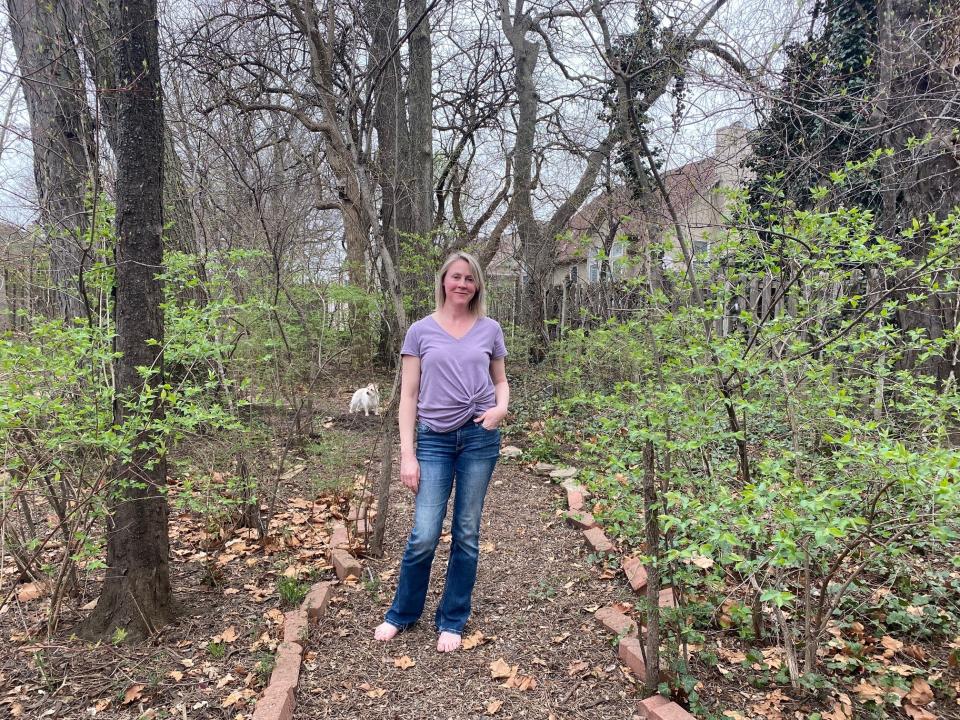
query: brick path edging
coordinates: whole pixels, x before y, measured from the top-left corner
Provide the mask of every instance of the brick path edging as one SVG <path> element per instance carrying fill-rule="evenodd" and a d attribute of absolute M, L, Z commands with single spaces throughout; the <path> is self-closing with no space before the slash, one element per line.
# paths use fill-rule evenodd
<path fill-rule="evenodd" d="M 332 587 L 328 581 L 315 583 L 309 591 L 299 609 L 285 613 L 283 640 L 277 648 L 274 668 L 265 692 L 257 702 L 252 720 L 292 720 L 296 702 L 295 694 L 298 683 L 308 625 L 317 623 L 325 613 L 332 594 Z"/>
<path fill-rule="evenodd" d="M 573 467 L 561 468 L 542 463 L 535 467 L 533 471 L 560 481 L 566 493 L 568 510 L 562 514 L 568 524 L 581 529 L 587 545 L 593 552 L 607 555 L 616 554 L 616 548 L 585 507 L 585 500 L 589 495 L 589 491 L 575 480 L 577 472 Z M 618 658 L 643 682 L 647 676 L 641 644 L 645 632 L 632 619 L 614 607 L 605 607 L 597 610 L 593 616 L 604 628 L 618 639 Z M 652 720 L 694 720 L 693 716 L 676 703 L 658 693 L 640 702 L 637 709 L 640 718 Z M 629 584 L 635 593 L 641 594 L 646 590 L 647 572 L 638 558 L 629 555 L 621 564 Z M 676 607 L 672 587 L 660 589 L 658 604 L 662 607 Z"/>

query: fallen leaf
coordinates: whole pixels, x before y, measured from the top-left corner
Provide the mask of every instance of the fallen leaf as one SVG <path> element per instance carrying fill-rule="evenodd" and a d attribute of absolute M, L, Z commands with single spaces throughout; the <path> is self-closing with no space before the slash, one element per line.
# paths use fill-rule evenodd
<path fill-rule="evenodd" d="M 369 683 L 364 683 L 359 686 L 360 689 L 365 691 L 366 696 L 373 698 L 379 698 L 386 694 L 386 690 L 381 688 L 371 686 Z"/>
<path fill-rule="evenodd" d="M 265 617 L 269 620 L 278 625 L 282 625 L 284 622 L 284 614 L 278 608 L 272 608 L 265 613 Z"/>
<path fill-rule="evenodd" d="M 921 646 L 915 645 L 908 645 L 903 648 L 903 653 L 909 657 L 919 662 L 927 662 L 927 655 L 925 650 Z"/>
<path fill-rule="evenodd" d="M 902 642 L 889 636 L 882 636 L 880 643 L 885 650 L 883 654 L 884 657 L 892 657 L 897 652 L 901 650 L 904 646 Z"/>
<path fill-rule="evenodd" d="M 221 637 L 224 642 L 229 643 L 233 643 L 238 637 L 238 632 L 235 626 L 231 625 L 225 630 L 221 633 Z"/>
<path fill-rule="evenodd" d="M 691 562 L 697 567 L 704 570 L 707 570 L 713 567 L 714 561 L 709 557 L 702 555 L 696 554 L 691 558 Z"/>
<path fill-rule="evenodd" d="M 514 672 L 506 681 L 503 685 L 506 687 L 516 689 L 522 692 L 536 688 L 537 683 L 534 677 L 530 676 L 520 675 L 516 673 L 516 668 L 514 668 Z"/>
<path fill-rule="evenodd" d="M 242 690 L 233 691 L 222 703 L 221 706 L 223 708 L 228 708 L 242 700 L 244 696 L 244 694 Z"/>
<path fill-rule="evenodd" d="M 216 689 L 221 689 L 236 679 L 232 674 L 227 674 L 219 680 L 216 684 Z"/>
<path fill-rule="evenodd" d="M 551 637 L 551 641 L 555 644 L 560 644 L 570 637 L 571 633 L 569 632 L 564 632 L 563 634 L 556 636 Z"/>
<path fill-rule="evenodd" d="M 481 631 L 478 630 L 462 640 L 462 649 L 469 650 L 485 643 L 485 637 Z"/>
<path fill-rule="evenodd" d="M 905 701 L 916 706 L 921 707 L 926 705 L 933 701 L 934 694 L 928 682 L 922 678 L 914 678 L 910 692 L 905 696 Z"/>
<path fill-rule="evenodd" d="M 29 602 L 40 598 L 46 595 L 49 591 L 49 587 L 46 583 L 38 582 L 31 582 L 22 585 L 17 593 L 17 598 L 19 602 Z"/>
<path fill-rule="evenodd" d="M 884 689 L 862 680 L 858 685 L 853 688 L 862 702 L 874 702 L 882 704 L 886 693 Z"/>
<path fill-rule="evenodd" d="M 831 711 L 822 714 L 823 720 L 849 720 L 853 717 L 852 708 L 852 702 L 847 694 L 841 693 L 838 700 L 834 700 L 834 705 Z"/>
<path fill-rule="evenodd" d="M 417 663 L 409 657 L 405 655 L 394 659 L 394 666 L 401 669 L 405 670 L 414 667 Z"/>
<path fill-rule="evenodd" d="M 170 677 L 176 682 L 180 682 L 184 676 L 183 672 L 177 670 L 173 670 L 168 673 L 168 677 Z"/>
<path fill-rule="evenodd" d="M 491 675 L 492 679 L 500 679 L 510 677 L 516 670 L 516 666 L 512 667 L 501 658 L 491 663 L 490 666 Z"/>
<path fill-rule="evenodd" d="M 286 472 L 281 475 L 279 479 L 283 481 L 290 480 L 304 470 L 306 466 L 302 463 L 291 468 Z"/>
<path fill-rule="evenodd" d="M 582 660 L 578 660 L 573 662 L 568 665 L 567 672 L 569 676 L 574 676 L 579 674 L 589 669 L 589 663 Z"/>
<path fill-rule="evenodd" d="M 501 708 L 504 702 L 500 700 L 495 700 L 488 703 L 486 710 L 486 714 L 491 716 L 496 714 Z"/>
<path fill-rule="evenodd" d="M 145 687 L 143 684 L 134 684 L 127 689 L 124 695 L 123 705 L 127 705 L 130 704 L 140 698 Z"/>
<path fill-rule="evenodd" d="M 909 677 L 922 672 L 919 668 L 913 666 L 902 664 L 896 664 L 888 666 L 888 671 L 895 673 L 904 677 Z"/>
<path fill-rule="evenodd" d="M 905 713 L 913 720 L 937 720 L 937 716 L 932 713 L 925 708 L 918 707 L 906 701 L 903 706 Z"/>

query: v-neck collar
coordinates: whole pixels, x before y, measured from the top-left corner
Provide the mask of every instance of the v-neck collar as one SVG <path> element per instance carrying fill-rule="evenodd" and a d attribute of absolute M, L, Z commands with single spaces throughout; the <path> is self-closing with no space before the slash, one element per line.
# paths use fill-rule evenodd
<path fill-rule="evenodd" d="M 474 322 L 471 326 L 462 336 L 458 337 L 455 336 L 444 328 L 440 322 L 431 313 L 428 317 L 437 325 L 443 333 L 456 342 L 459 342 L 466 338 L 476 327 L 479 323 L 480 319 L 479 317 L 475 318 Z"/>

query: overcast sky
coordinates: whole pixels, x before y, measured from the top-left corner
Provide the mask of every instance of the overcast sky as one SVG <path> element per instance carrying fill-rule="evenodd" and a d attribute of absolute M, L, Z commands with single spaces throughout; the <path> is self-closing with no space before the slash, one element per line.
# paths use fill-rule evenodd
<path fill-rule="evenodd" d="M 661 149 L 668 167 L 674 167 L 712 153 L 716 129 L 737 122 L 755 125 L 754 110 L 741 80 L 715 62 L 702 61 L 689 79 L 681 116 L 675 117 L 676 104 L 672 96 L 665 97 L 654 109 L 652 138 Z M 21 95 L 17 90 L 13 48 L 10 42 L 5 5 L 0 5 L 0 120 L 9 114 L 8 120 L 0 131 L 0 220 L 25 226 L 34 219 L 36 206 L 28 121 Z M 736 48 L 752 68 L 775 65 L 788 31 L 804 30 L 807 0 L 732 0 L 718 13 L 709 30 L 710 36 Z M 708 0 L 673 1 L 672 7 L 678 17 L 693 18 Z M 557 166 L 549 174 L 557 183 L 577 175 L 572 168 Z M 168 2 L 169 9 L 181 17 L 189 14 L 192 3 Z M 585 59 L 593 52 L 587 32 L 580 33 Z M 542 57 L 539 67 L 546 67 L 549 59 Z M 762 77 L 757 82 L 770 81 Z"/>

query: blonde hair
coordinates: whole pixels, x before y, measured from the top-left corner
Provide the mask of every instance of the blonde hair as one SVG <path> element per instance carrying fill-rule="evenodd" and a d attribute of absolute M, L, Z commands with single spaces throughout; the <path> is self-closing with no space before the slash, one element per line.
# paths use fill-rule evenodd
<path fill-rule="evenodd" d="M 443 282 L 445 276 L 451 265 L 458 260 L 463 260 L 468 264 L 476 285 L 476 291 L 467 308 L 478 317 L 484 317 L 486 313 L 486 300 L 485 283 L 480 265 L 474 256 L 466 252 L 456 251 L 448 256 L 437 272 L 435 282 L 435 303 L 437 312 L 441 309 L 445 302 L 446 298 Z"/>

